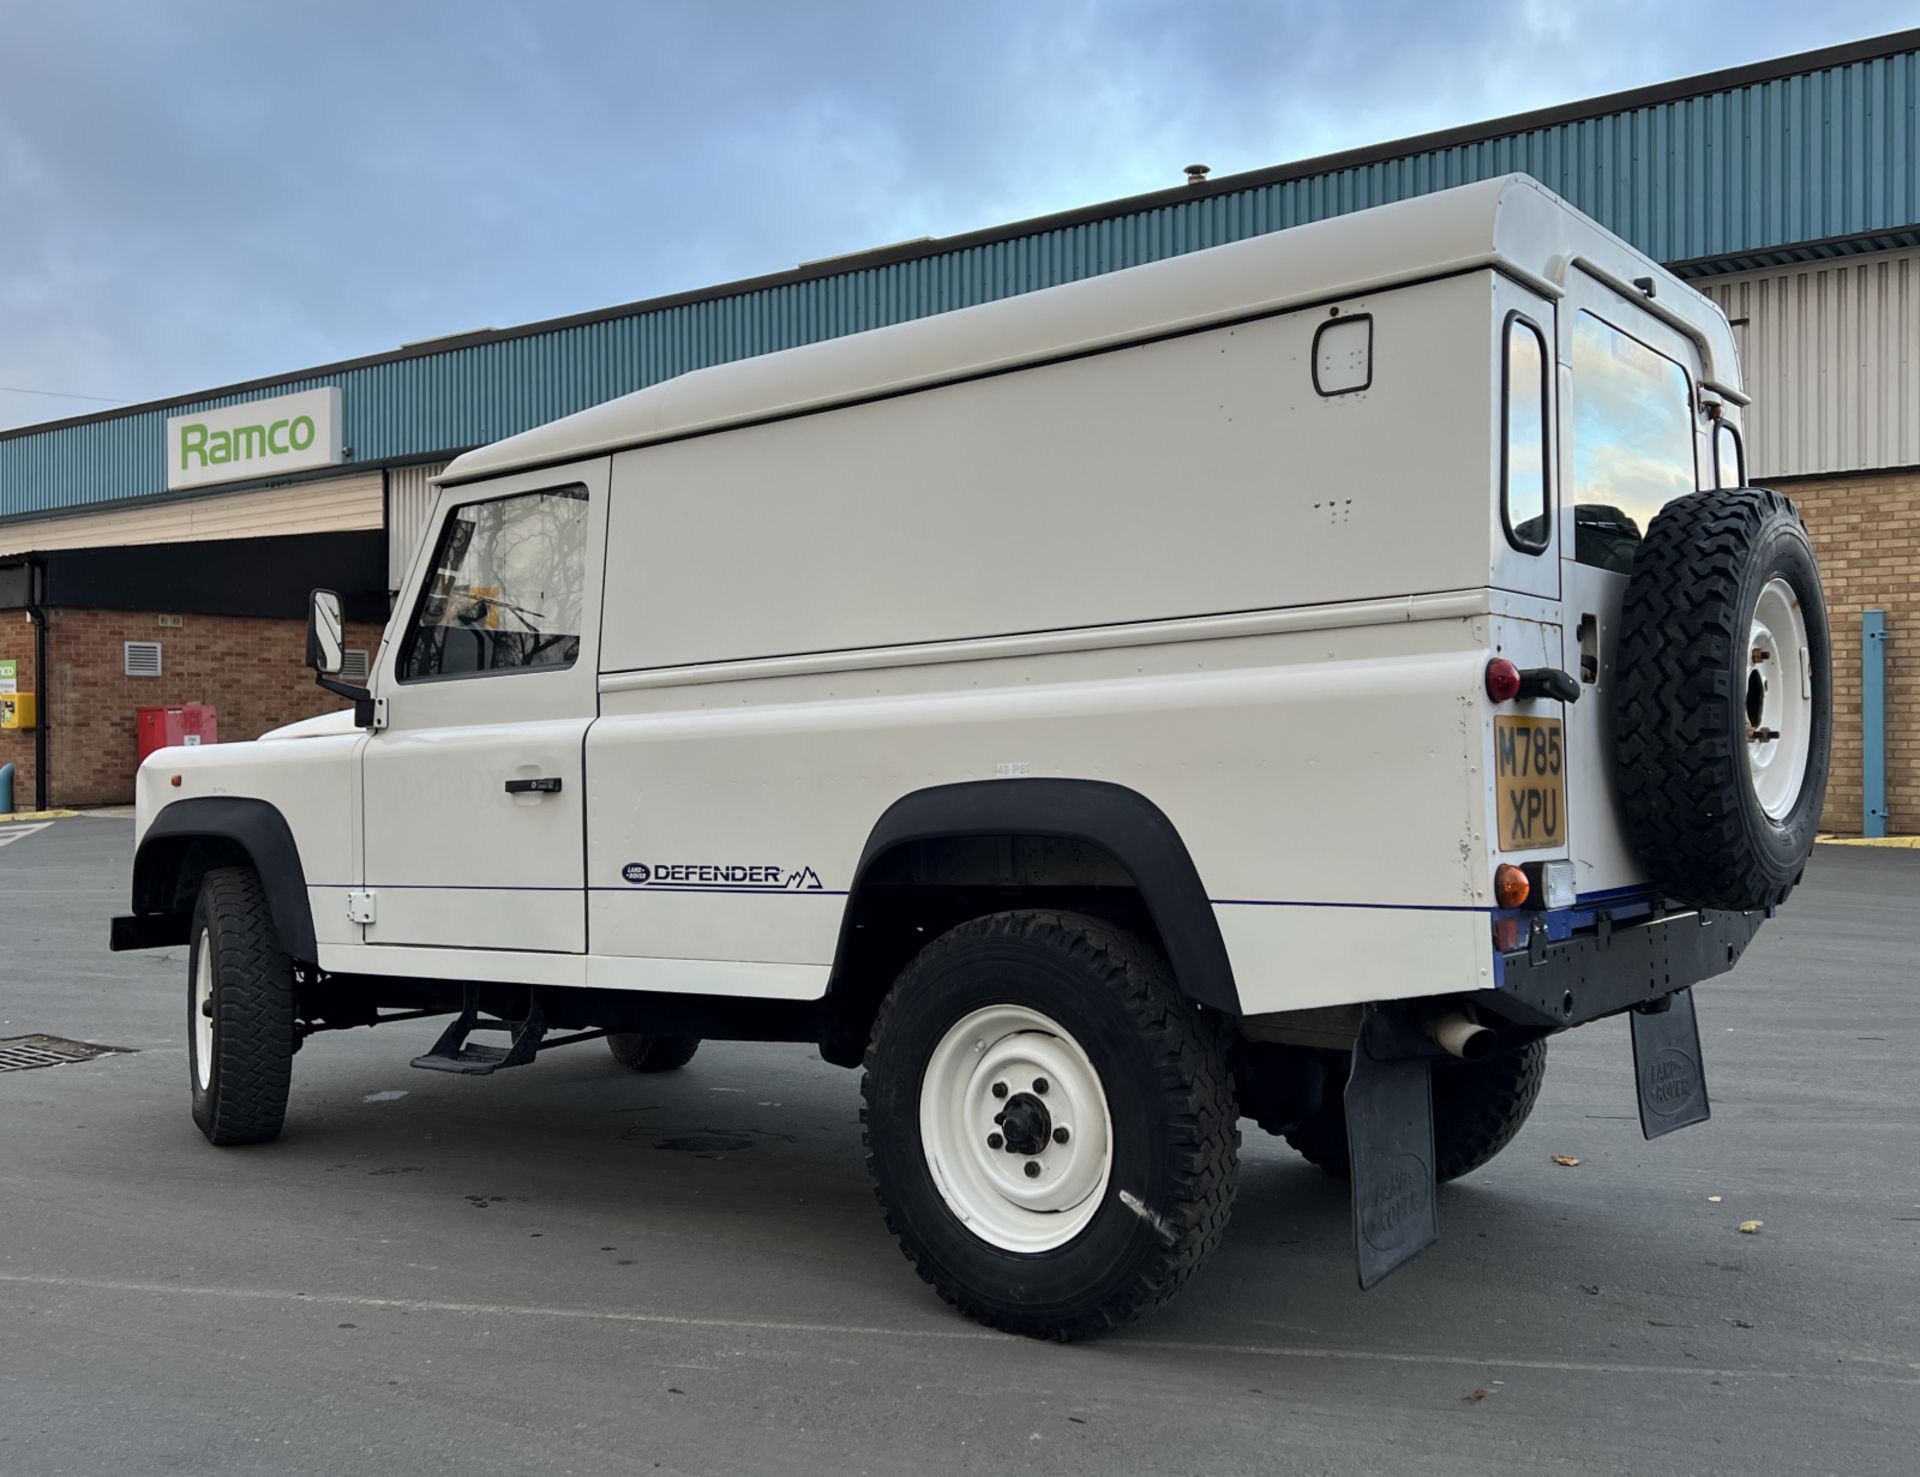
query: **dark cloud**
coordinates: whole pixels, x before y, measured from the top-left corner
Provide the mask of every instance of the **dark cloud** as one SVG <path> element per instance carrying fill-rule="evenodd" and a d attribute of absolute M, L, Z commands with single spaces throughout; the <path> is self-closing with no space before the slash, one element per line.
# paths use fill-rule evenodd
<path fill-rule="evenodd" d="M 1819 8 L 1764 0 L 1725 16 L 1642 0 L 1594 8 L 1537 0 L 1452 8 L 1401 0 L 1341 6 L 1290 0 L 985 0 L 949 7 L 901 3 L 500 3 L 496 0 L 330 0 L 329 4 L 0 0 L 0 384 L 142 399 L 379 349 L 443 332 L 526 321 L 730 279 L 917 235 L 940 235 L 1176 183 L 1187 162 L 1241 170 L 1885 31 L 1911 20 L 1907 0 L 1837 0 Z M 0 426 L 73 414 L 86 404 L 0 393 Z"/>

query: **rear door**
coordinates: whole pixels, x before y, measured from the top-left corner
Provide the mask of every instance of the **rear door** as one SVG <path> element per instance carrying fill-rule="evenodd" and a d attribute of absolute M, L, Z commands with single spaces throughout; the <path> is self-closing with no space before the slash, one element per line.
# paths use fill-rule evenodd
<path fill-rule="evenodd" d="M 369 736 L 362 755 L 366 886 L 375 915 L 362 931 L 365 943 L 580 954 L 585 948 L 583 752 L 586 732 L 597 713 L 597 636 L 604 543 L 607 464 L 604 459 L 551 471 L 519 475 L 442 494 L 428 562 L 416 570 L 403 597 L 406 616 L 382 652 L 379 692 L 386 701 L 387 726 Z"/>
<path fill-rule="evenodd" d="M 1616 785 L 1612 715 L 1615 648 L 1621 603 L 1636 547 L 1653 517 L 1667 502 L 1701 488 L 1702 422 L 1698 412 L 1699 361 L 1692 342 L 1629 298 L 1576 268 L 1559 311 L 1561 466 L 1560 550 L 1563 598 L 1564 669 L 1581 680 L 1582 698 L 1567 709 L 1568 820 L 1578 893 L 1584 896 L 1637 885 L 1643 878 L 1626 847 Z"/>

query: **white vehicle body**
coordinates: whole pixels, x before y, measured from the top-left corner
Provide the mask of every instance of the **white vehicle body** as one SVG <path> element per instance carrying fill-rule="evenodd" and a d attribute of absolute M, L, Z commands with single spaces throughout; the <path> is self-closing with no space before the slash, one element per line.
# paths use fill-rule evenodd
<path fill-rule="evenodd" d="M 959 1219 L 999 1248 L 1062 1256 L 1112 1230 L 1097 1212 L 1135 1147 L 1111 1075 L 1224 1050 L 1243 1112 L 1290 1136 L 1318 1112 L 1309 1158 L 1343 1158 L 1334 1088 L 1404 1105 L 1402 1140 L 1351 1128 L 1363 1282 L 1385 1273 L 1435 1234 L 1416 1182 L 1466 1172 L 1512 1136 L 1537 1090 L 1544 1034 L 1631 1008 L 1639 1019 L 1726 967 L 1799 874 L 1825 782 L 1825 627 L 1810 547 L 1790 503 L 1742 484 L 1739 368 L 1717 307 L 1525 176 L 1510 176 L 966 310 L 695 372 L 460 457 L 442 475 L 432 520 L 356 707 L 244 743 L 160 751 L 139 772 L 134 917 L 116 921 L 116 947 L 215 938 L 198 919 L 264 907 L 299 983 L 301 1031 L 375 1022 L 377 1005 L 462 1012 L 425 1067 L 492 1070 L 457 1044 L 479 1010 L 520 1022 L 510 1066 L 530 1058 L 547 1024 L 687 1038 L 725 1035 L 814 1041 L 849 1066 L 890 1030 L 917 1043 L 927 1161 Z M 981 1009 L 1052 1102 L 980 1099 L 966 1038 L 894 1004 L 903 969 L 1022 948 L 1092 960 L 1151 1002 L 1159 976 L 1238 1045 L 1161 1038 L 1150 1064 L 1096 1051 L 1049 989 Z M 1688 517 L 1741 517 L 1789 550 L 1757 606 L 1733 557 L 1720 563 L 1710 663 L 1695 624 L 1615 678 L 1660 510 L 1704 490 Z M 1469 1056 L 1493 1040 L 1526 1056 L 1516 1116 L 1471 1163 L 1427 1127 L 1425 1050 Z M 1649 1135 L 1706 1115 L 1691 1004 L 1646 1028 L 1641 1104 Z M 992 1270 L 950 1298 L 1000 1325 L 1073 1337 L 1131 1315 L 1132 1295 L 1065 1315 L 992 1302 Z M 1657 667 L 1689 709 L 1615 729 Z M 1758 818 L 1744 850 L 1712 840 L 1730 783 Z M 1077 1220 L 1031 1221 L 1040 1188 L 1069 1184 Z M 1731 882 L 1688 859 L 1696 842 L 1743 859 Z M 1630 790 L 1703 775 L 1683 805 Z M 1654 597 L 1695 581 L 1665 553 Z M 1047 1116 L 1108 1095 L 1075 1132 Z M 1231 1175 L 1231 1108 L 1208 1149 Z M 1680 747 L 1712 709 L 1711 756 Z M 872 1111 L 911 1118 L 911 1082 Z M 1140 1277 L 1164 1296 L 1190 1264 Z M 331 645 L 319 596 L 309 657 Z M 922 1260 L 931 1281 L 964 1253 Z"/>
<path fill-rule="evenodd" d="M 1538 556 L 1511 547 L 1499 519 L 1502 323 L 1512 311 L 1553 326 L 1561 381 L 1570 376 L 1572 307 L 1601 304 L 1738 415 L 1738 370 L 1725 320 L 1709 302 L 1533 183 L 1516 177 L 1344 217 L 1033 295 L 690 374 L 460 458 L 444 475 L 434 525 L 463 503 L 574 483 L 589 489 L 588 625 L 574 666 L 411 685 L 399 680 L 399 641 L 432 573 L 432 539 L 417 558 L 370 677 L 387 725 L 367 733 L 324 719 L 248 744 L 165 751 L 139 777 L 141 827 L 164 805 L 205 793 L 258 796 L 284 811 L 302 855 L 322 970 L 801 999 L 825 995 L 847 889 L 875 820 L 905 793 L 930 786 L 1021 775 L 1108 779 L 1147 795 L 1176 825 L 1206 886 L 1246 1014 L 1494 986 L 1491 879 L 1503 853 L 1495 822 L 1492 711 L 1478 691 L 1489 653 L 1557 666 L 1581 612 L 1608 622 L 1619 591 L 1572 562 L 1572 507 Z M 1596 731 L 1574 728 L 1566 847 L 1518 858 L 1572 857 L 1583 896 L 1639 882 L 1618 835 Z M 622 875 L 634 863 L 811 868 L 819 888 L 634 887 Z M 1352 393 L 1316 394 L 1315 333 L 1337 319 L 1369 319 L 1371 384 Z M 505 796 L 505 778 L 559 775 L 559 795 Z M 1561 480 L 1571 477 L 1571 435 L 1562 418 Z M 1703 416 L 1698 465 L 1714 466 Z"/>

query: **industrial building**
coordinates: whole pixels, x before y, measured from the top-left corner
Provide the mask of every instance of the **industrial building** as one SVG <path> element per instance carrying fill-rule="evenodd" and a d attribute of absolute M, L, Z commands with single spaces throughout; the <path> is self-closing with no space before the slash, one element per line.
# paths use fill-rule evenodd
<path fill-rule="evenodd" d="M 324 705 L 301 664 L 305 591 L 326 584 L 346 595 L 353 649 L 369 653 L 424 523 L 431 476 L 457 453 L 692 369 L 988 301 L 1512 171 L 1527 172 L 1715 298 L 1732 319 L 1753 404 L 1747 420 L 1748 478 L 1795 496 L 1815 533 L 1833 611 L 1837 733 L 1826 824 L 1833 831 L 1920 830 L 1920 488 L 1920 29 L 1225 178 L 952 237 L 907 243 L 685 294 L 437 341 L 137 406 L 0 432 L 0 705 L 11 696 L 15 727 L 0 727 L 0 762 L 17 766 L 16 806 L 113 803 L 131 795 L 138 708 L 206 702 L 218 710 L 220 739 L 246 738 Z"/>

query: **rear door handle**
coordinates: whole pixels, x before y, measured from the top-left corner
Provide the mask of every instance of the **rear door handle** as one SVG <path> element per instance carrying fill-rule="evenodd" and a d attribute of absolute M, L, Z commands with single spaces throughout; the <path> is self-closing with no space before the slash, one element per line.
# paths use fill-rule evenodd
<path fill-rule="evenodd" d="M 1520 683 L 1517 696 L 1522 700 L 1548 698 L 1572 704 L 1581 696 L 1581 685 L 1564 671 L 1549 666 L 1520 670 Z"/>
<path fill-rule="evenodd" d="M 562 779 L 558 777 L 539 777 L 541 778 L 510 779 L 505 782 L 505 792 L 509 794 L 520 794 L 531 793 L 540 794 L 559 793 L 562 788 Z"/>

